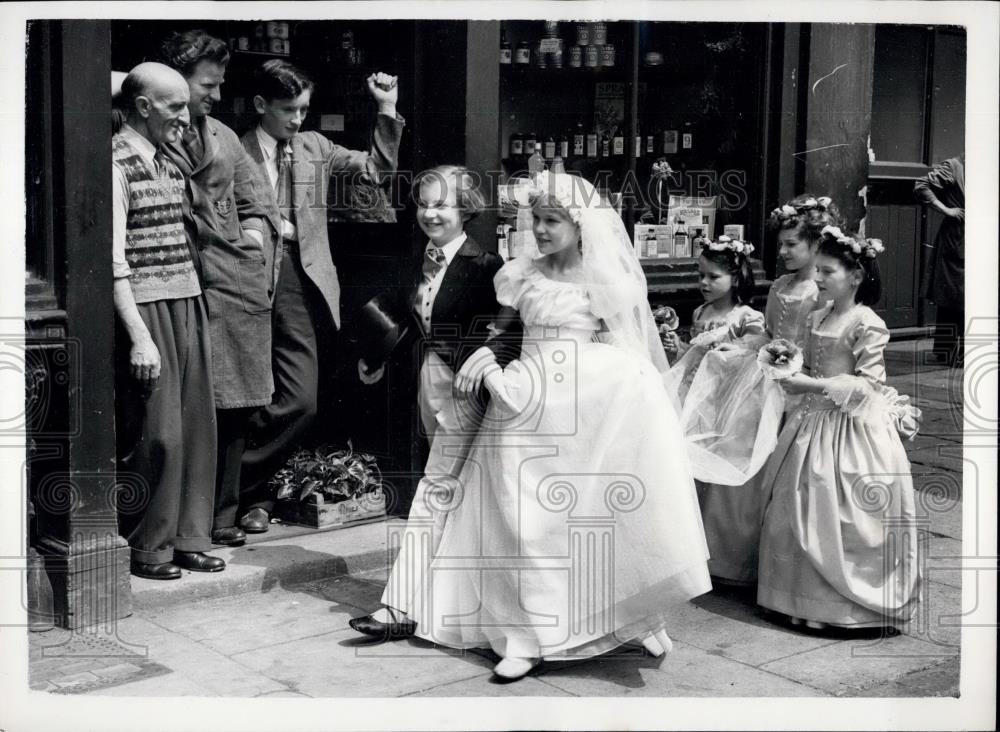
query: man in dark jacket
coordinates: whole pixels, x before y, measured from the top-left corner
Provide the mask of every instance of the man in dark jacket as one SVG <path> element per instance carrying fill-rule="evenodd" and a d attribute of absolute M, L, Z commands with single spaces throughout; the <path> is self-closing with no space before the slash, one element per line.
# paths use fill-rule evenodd
<path fill-rule="evenodd" d="M 182 139 L 169 145 L 166 150 L 187 180 L 186 228 L 199 271 L 209 313 L 213 373 L 218 429 L 217 492 L 212 538 L 216 544 L 237 545 L 245 541 L 245 533 L 235 525 L 240 483 L 240 471 L 248 420 L 256 408 L 270 403 L 272 394 L 270 304 L 264 241 L 274 235 L 267 220 L 270 191 L 233 131 L 208 115 L 219 98 L 229 56 L 226 44 L 201 30 L 173 34 L 161 45 L 160 60 L 180 72 L 189 84 L 191 124 Z"/>

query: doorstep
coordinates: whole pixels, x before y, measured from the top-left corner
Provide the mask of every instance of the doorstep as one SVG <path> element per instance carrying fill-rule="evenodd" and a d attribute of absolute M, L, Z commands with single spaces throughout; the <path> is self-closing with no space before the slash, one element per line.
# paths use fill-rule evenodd
<path fill-rule="evenodd" d="M 240 547 L 215 547 L 210 554 L 223 558 L 228 563 L 224 572 L 202 573 L 183 570 L 180 580 L 150 580 L 131 576 L 132 604 L 137 611 L 252 592 L 265 592 L 276 586 L 284 586 L 387 567 L 391 560 L 387 554 L 389 522 L 379 521 L 332 529 L 318 529 L 282 524 L 272 524 L 268 533 L 248 536 L 247 544 Z"/>

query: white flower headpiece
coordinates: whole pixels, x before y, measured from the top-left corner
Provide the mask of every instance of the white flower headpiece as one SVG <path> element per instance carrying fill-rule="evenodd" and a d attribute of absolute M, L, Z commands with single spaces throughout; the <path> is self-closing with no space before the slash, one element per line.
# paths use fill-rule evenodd
<path fill-rule="evenodd" d="M 821 235 L 826 236 L 834 240 L 842 246 L 849 249 L 857 256 L 865 256 L 869 258 L 873 258 L 884 252 L 885 248 L 881 240 L 872 238 L 860 240 L 846 234 L 838 226 L 826 226 L 821 230 Z"/>
<path fill-rule="evenodd" d="M 715 242 L 710 241 L 706 243 L 707 248 L 713 251 L 731 251 L 735 254 L 747 257 L 756 249 L 751 243 L 733 239 L 725 235 L 721 235 Z"/>
<path fill-rule="evenodd" d="M 771 217 L 778 220 L 783 224 L 811 210 L 817 210 L 823 212 L 827 211 L 832 203 L 832 198 L 825 196 L 821 196 L 816 198 L 811 197 L 796 205 L 785 204 L 772 210 Z"/>

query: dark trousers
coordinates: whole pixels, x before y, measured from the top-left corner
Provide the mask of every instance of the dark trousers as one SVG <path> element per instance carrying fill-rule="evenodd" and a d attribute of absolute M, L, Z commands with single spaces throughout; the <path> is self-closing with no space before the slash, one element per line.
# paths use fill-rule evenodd
<path fill-rule="evenodd" d="M 250 417 L 256 408 L 216 409 L 218 451 L 217 456 L 215 514 L 212 530 L 234 527 L 236 523 L 241 491 L 241 469 Z"/>
<path fill-rule="evenodd" d="M 291 245 L 286 251 L 281 267 L 273 305 L 272 318 L 274 396 L 271 404 L 256 411 L 251 418 L 242 463 L 242 491 L 240 501 L 241 512 L 259 507 L 271 512 L 274 506 L 274 494 L 267 484 L 270 479 L 300 445 L 316 416 L 319 384 L 319 348 L 317 329 L 322 317 L 320 295 L 303 270 L 296 245 Z"/>
<path fill-rule="evenodd" d="M 964 306 L 956 307 L 943 306 L 939 305 L 937 309 L 933 350 L 945 354 L 949 365 L 955 365 L 960 363 L 963 355 L 963 338 L 965 322 Z"/>
<path fill-rule="evenodd" d="M 122 528 L 132 550 L 132 560 L 145 563 L 171 562 L 175 550 L 192 552 L 209 550 L 215 491 L 216 432 L 214 398 L 212 390 L 208 321 L 203 299 L 198 297 L 138 304 L 139 313 L 160 353 L 161 372 L 151 391 L 146 391 L 126 372 L 130 344 L 126 336 L 118 344 L 120 366 L 116 402 L 120 440 L 119 455 L 122 469 L 133 474 L 143 489 L 127 501 L 118 496 Z"/>

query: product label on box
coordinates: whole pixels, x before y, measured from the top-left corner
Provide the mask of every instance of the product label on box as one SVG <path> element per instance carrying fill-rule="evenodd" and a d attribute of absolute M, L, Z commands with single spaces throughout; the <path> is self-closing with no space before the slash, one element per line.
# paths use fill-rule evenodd
<path fill-rule="evenodd" d="M 688 207 L 678 209 L 675 215 L 675 222 L 685 226 L 702 224 L 703 213 L 701 208 Z"/>
<path fill-rule="evenodd" d="M 724 226 L 724 235 L 736 240 L 744 241 L 744 225 L 729 224 Z"/>

